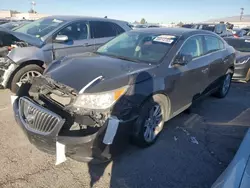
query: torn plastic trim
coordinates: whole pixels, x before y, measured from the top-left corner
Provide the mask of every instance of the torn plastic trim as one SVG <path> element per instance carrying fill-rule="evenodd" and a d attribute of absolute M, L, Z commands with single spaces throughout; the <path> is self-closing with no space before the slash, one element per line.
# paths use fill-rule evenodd
<path fill-rule="evenodd" d="M 2 80 L 0 84 L 1 85 L 5 88 L 6 88 L 8 83 L 9 79 L 14 71 L 18 66 L 17 64 L 11 63 L 11 64 L 7 69 L 1 68 L 0 69 L 3 70 L 4 70 L 4 74 L 2 76 Z"/>

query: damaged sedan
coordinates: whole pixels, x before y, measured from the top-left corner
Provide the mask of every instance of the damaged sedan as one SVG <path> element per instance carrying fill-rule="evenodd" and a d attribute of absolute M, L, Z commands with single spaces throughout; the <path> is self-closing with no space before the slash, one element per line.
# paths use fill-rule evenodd
<path fill-rule="evenodd" d="M 231 80 L 234 70 L 235 50 L 216 34 L 206 31 L 180 28 L 176 29 L 170 28 L 152 29 L 135 30 L 124 33 L 113 39 L 101 47 L 94 53 L 87 53 L 77 54 L 65 57 L 49 65 L 42 76 L 34 78 L 20 87 L 13 105 L 14 112 L 16 120 L 27 136 L 30 142 L 43 151 L 50 153 L 56 153 L 57 164 L 64 161 L 69 157 L 79 161 L 92 162 L 101 162 L 109 160 L 118 153 L 124 150 L 129 141 L 141 147 L 147 147 L 155 143 L 163 128 L 165 122 L 189 108 L 193 102 L 203 96 L 211 94 L 217 97 L 222 98 L 226 96 L 230 88 Z"/>
<path fill-rule="evenodd" d="M 102 18 L 95 18 L 76 16 L 52 16 L 43 18 L 33 22 L 17 28 L 13 31 L 9 31 L 6 29 L 0 29 L 0 88 L 9 88 L 12 92 L 16 93 L 21 84 L 31 79 L 31 77 L 35 77 L 40 76 L 43 72 L 45 67 L 49 65 L 53 61 L 66 55 L 85 52 L 93 52 L 101 45 L 112 39 L 114 37 L 126 31 L 131 30 L 127 22 Z"/>

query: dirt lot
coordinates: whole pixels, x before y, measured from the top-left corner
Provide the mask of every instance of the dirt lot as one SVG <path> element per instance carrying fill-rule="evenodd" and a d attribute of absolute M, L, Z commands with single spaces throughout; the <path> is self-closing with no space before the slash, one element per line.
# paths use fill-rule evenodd
<path fill-rule="evenodd" d="M 10 103 L 10 93 L 6 90 L 0 92 L 0 146 L 1 150 L 0 155 L 0 187 L 88 187 L 92 184 L 96 187 L 122 187 L 126 188 L 135 187 L 159 187 L 166 188 L 170 187 L 183 188 L 210 187 L 215 180 L 227 166 L 233 157 L 239 146 L 250 122 L 250 85 L 244 84 L 234 84 L 227 98 L 221 100 L 210 97 L 195 107 L 191 114 L 182 114 L 167 123 L 163 132 L 157 143 L 153 146 L 147 149 L 142 150 L 131 146 L 125 153 L 111 163 L 98 166 L 91 166 L 68 159 L 65 163 L 58 166 L 54 165 L 55 161 L 55 157 L 42 153 L 29 143 L 25 136 L 14 120 Z"/>

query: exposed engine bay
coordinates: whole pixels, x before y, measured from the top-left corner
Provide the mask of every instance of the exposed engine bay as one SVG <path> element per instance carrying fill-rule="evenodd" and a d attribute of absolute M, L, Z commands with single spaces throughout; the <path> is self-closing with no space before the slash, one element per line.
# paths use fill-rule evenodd
<path fill-rule="evenodd" d="M 59 115 L 66 120 L 59 135 L 72 136 L 83 136 L 95 133 L 105 124 L 110 115 L 110 111 L 99 112 L 92 110 L 85 110 L 75 109 L 72 104 L 75 100 L 78 94 L 75 90 L 69 87 L 62 84 L 58 83 L 51 79 L 47 77 L 42 76 L 33 78 L 31 82 L 22 85 L 18 93 L 19 96 L 29 96 L 34 102 L 47 109 Z"/>

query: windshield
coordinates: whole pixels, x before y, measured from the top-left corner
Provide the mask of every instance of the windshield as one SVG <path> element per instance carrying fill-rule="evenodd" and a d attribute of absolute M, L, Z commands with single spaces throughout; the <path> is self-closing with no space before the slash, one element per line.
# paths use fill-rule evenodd
<path fill-rule="evenodd" d="M 31 35 L 36 37 L 39 38 L 43 37 L 55 29 L 60 25 L 64 23 L 65 21 L 57 19 L 49 18 L 44 18 L 25 25 L 15 30 L 17 32 L 18 32 Z"/>
<path fill-rule="evenodd" d="M 237 50 L 241 52 L 250 52 L 250 40 L 247 40 L 243 39 L 245 40 L 230 39 L 226 39 L 227 43 L 232 46 Z"/>
<path fill-rule="evenodd" d="M 147 33 L 133 32 L 127 32 L 117 37 L 98 49 L 97 53 L 101 54 L 129 60 L 134 61 L 139 61 L 153 63 L 159 63 L 165 55 L 171 48 L 177 39 L 177 37 L 171 35 Z"/>

